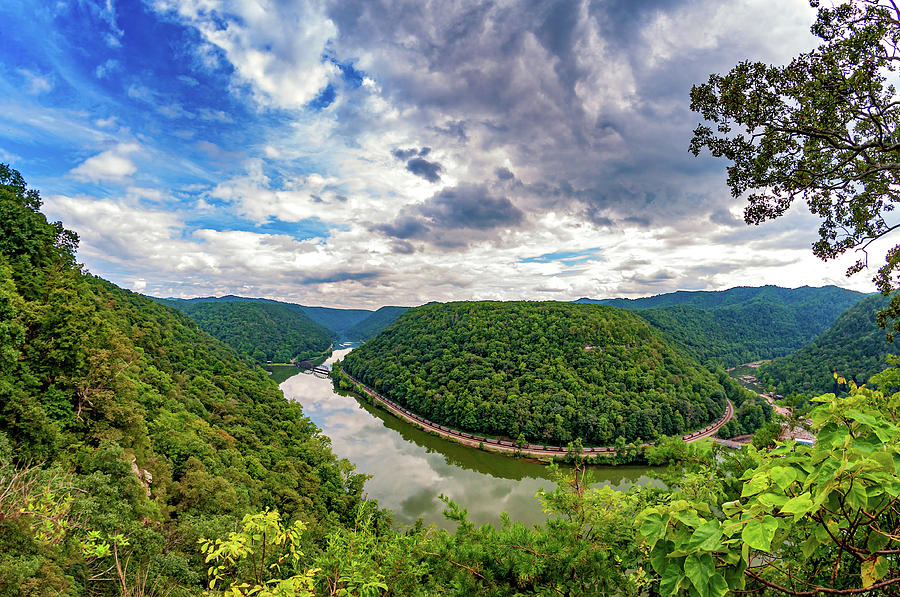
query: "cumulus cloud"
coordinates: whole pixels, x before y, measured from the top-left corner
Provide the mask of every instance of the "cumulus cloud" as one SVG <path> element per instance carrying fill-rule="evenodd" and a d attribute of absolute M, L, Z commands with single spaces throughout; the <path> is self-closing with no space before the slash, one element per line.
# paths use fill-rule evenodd
<path fill-rule="evenodd" d="M 196 28 L 208 45 L 217 48 L 234 68 L 236 83 L 249 86 L 260 104 L 286 108 L 301 108 L 317 97 L 337 70 L 333 64 L 322 57 L 330 40 L 337 35 L 337 29 L 327 15 L 324 2 L 309 0 L 288 4 L 280 4 L 277 10 L 266 10 L 256 3 L 233 0 L 157 0 L 153 3 L 157 10 L 175 15 L 184 22 Z"/>
<path fill-rule="evenodd" d="M 137 143 L 122 143 L 111 149 L 107 150 L 89 158 L 70 171 L 70 175 L 79 180 L 92 182 L 119 181 L 123 180 L 135 173 L 137 168 L 129 156 L 141 149 Z"/>
<path fill-rule="evenodd" d="M 408 241 L 412 239 L 425 241 L 443 248 L 460 248 L 479 240 L 492 239 L 499 229 L 518 227 L 525 218 L 524 213 L 506 197 L 494 196 L 485 185 L 462 184 L 456 187 L 443 189 L 423 203 L 410 208 L 394 221 L 374 228 L 391 237 Z M 411 253 L 411 245 L 407 243 L 394 246 L 402 253 Z"/>
<path fill-rule="evenodd" d="M 159 16 L 192 29 L 178 57 L 186 63 L 166 83 L 140 73 L 122 83 L 141 117 L 105 121 L 111 110 L 89 116 L 102 129 L 81 132 L 82 163 L 71 169 L 71 177 L 84 183 L 126 182 L 141 168 L 140 186 L 126 184 L 122 196 L 105 199 L 59 196 L 54 213 L 82 233 L 82 254 L 89 267 L 121 276 L 123 285 L 145 280 L 149 294 L 191 295 L 235 292 L 320 304 L 360 306 L 471 298 L 597 297 L 757 283 L 821 283 L 842 266 L 818 264 L 808 253 L 815 226 L 806 216 L 756 228 L 743 227 L 739 202 L 726 192 L 722 163 L 691 157 L 685 148 L 698 118 L 688 110 L 689 86 L 748 57 L 776 63 L 808 43 L 809 9 L 777 6 L 770 0 L 737 0 L 727 6 L 713 0 L 618 2 L 508 0 L 433 4 L 404 0 L 303 0 L 265 5 L 244 0 L 151 0 Z M 49 108 L 40 113 L 9 110 L 0 120 L 23 141 L 35 127 L 58 138 L 59 112 Z M 178 175 L 143 172 L 152 163 L 178 169 Z M 115 66 L 98 58 L 96 76 L 110 76 Z M 178 144 L 178 151 L 159 149 L 160 135 Z M 117 29 L 115 11 L 109 10 L 104 29 Z M 140 149 L 111 136 L 140 140 Z"/>
<path fill-rule="evenodd" d="M 440 163 L 434 162 L 430 162 L 420 157 L 410 159 L 407 163 L 406 169 L 412 173 L 423 178 L 429 182 L 436 183 L 440 181 L 440 174 L 442 167 Z"/>

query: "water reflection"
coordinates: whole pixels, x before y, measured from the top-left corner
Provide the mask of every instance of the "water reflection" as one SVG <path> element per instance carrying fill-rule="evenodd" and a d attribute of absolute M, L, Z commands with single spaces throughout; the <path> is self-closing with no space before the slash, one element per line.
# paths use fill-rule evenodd
<path fill-rule="evenodd" d="M 421 516 L 427 523 L 451 528 L 456 526 L 441 515 L 446 506 L 437 498 L 442 493 L 469 510 L 470 519 L 477 524 L 497 521 L 498 514 L 505 510 L 516 520 L 529 524 L 540 523 L 545 517 L 534 494 L 541 488 L 551 489 L 553 484 L 544 465 L 480 451 L 430 435 L 381 410 L 359 402 L 351 396 L 335 393 L 330 380 L 298 373 L 280 384 L 285 396 L 302 404 L 306 415 L 331 438 L 334 453 L 354 463 L 359 472 L 372 475 L 366 486 L 369 497 L 377 499 L 381 505 L 394 511 L 398 523 L 409 524 Z M 644 467 L 605 467 L 597 469 L 604 482 L 623 490 L 635 483 L 647 484 L 651 482 Z M 342 358 L 350 349 L 337 350 L 330 361 Z"/>

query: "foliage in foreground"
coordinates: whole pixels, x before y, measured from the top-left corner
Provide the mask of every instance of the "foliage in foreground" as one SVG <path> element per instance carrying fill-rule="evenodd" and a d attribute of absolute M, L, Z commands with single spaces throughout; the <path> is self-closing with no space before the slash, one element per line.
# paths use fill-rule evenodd
<path fill-rule="evenodd" d="M 811 414 L 819 439 L 813 447 L 788 442 L 769 452 L 753 453 L 757 461 L 738 477 L 743 484 L 739 496 L 726 500 L 673 499 L 669 503 L 649 508 L 639 518 L 640 532 L 648 545 L 651 564 L 660 577 L 660 588 L 664 594 L 674 594 L 681 590 L 700 595 L 725 595 L 728 591 L 767 588 L 778 593 L 799 595 L 852 594 L 868 591 L 885 596 L 900 593 L 900 428 L 900 393 L 889 396 L 851 383 L 849 396 L 841 399 L 830 393 L 814 399 L 820 405 Z"/>

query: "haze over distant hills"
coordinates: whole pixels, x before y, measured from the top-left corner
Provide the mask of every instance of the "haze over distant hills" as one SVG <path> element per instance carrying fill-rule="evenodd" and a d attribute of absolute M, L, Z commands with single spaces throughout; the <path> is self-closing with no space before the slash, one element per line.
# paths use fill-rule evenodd
<path fill-rule="evenodd" d="M 784 356 L 804 346 L 827 328 L 844 311 L 866 297 L 862 293 L 833 286 L 789 288 L 764 286 L 760 287 L 737 287 L 722 291 L 681 291 L 642 298 L 578 299 L 575 303 L 600 304 L 634 311 L 668 336 L 670 340 L 704 364 L 727 367 L 747 362 Z M 337 340 L 363 342 L 373 338 L 396 321 L 409 307 L 385 306 L 375 311 L 300 305 L 267 299 L 229 295 L 221 297 L 204 297 L 189 299 L 160 299 L 194 316 L 203 329 L 223 339 L 222 333 L 214 331 L 223 324 L 214 317 L 205 321 L 198 315 L 212 309 L 196 305 L 245 302 L 277 306 L 285 313 L 293 313 L 301 333 L 313 334 L 309 344 L 319 347 L 322 343 L 322 331 L 309 326 L 312 322 L 325 329 L 330 337 Z M 253 312 L 256 331 L 244 330 L 243 335 L 259 333 L 258 308 Z M 228 334 L 233 336 L 240 321 L 228 322 Z M 265 335 L 270 338 L 280 337 L 285 332 L 273 331 Z M 290 325 L 286 315 L 277 320 L 281 326 Z M 277 344 L 282 353 L 288 348 L 282 344 Z M 246 354 L 246 349 L 235 346 Z"/>

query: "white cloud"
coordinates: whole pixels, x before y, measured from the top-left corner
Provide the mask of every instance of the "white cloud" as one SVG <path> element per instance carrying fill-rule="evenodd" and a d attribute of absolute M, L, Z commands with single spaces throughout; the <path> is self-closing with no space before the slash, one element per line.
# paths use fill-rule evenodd
<path fill-rule="evenodd" d="M 113 59 L 109 59 L 95 68 L 95 74 L 97 78 L 101 79 L 105 78 L 114 72 L 120 70 L 121 66 L 117 60 Z"/>
<path fill-rule="evenodd" d="M 322 59 L 327 43 L 338 33 L 334 23 L 327 17 L 325 3 L 313 0 L 301 0 L 290 5 L 281 5 L 277 11 L 249 0 L 157 0 L 154 5 L 158 11 L 175 13 L 187 24 L 195 27 L 208 44 L 220 50 L 235 69 L 236 83 L 250 85 L 258 104 L 286 108 L 300 108 L 316 97 L 336 71 L 334 65 Z M 211 69 L 218 66 L 215 54 L 203 47 L 201 58 Z"/>
<path fill-rule="evenodd" d="M 130 176 L 136 172 L 137 168 L 129 156 L 141 149 L 137 143 L 121 143 L 112 149 L 104 151 L 87 159 L 75 168 L 71 170 L 69 174 L 79 180 L 95 182 L 110 181 L 120 181 Z"/>
<path fill-rule="evenodd" d="M 26 69 L 19 69 L 18 71 L 25 81 L 28 93 L 35 95 L 39 95 L 50 91 L 54 88 L 54 83 L 49 75 L 39 75 Z"/>

